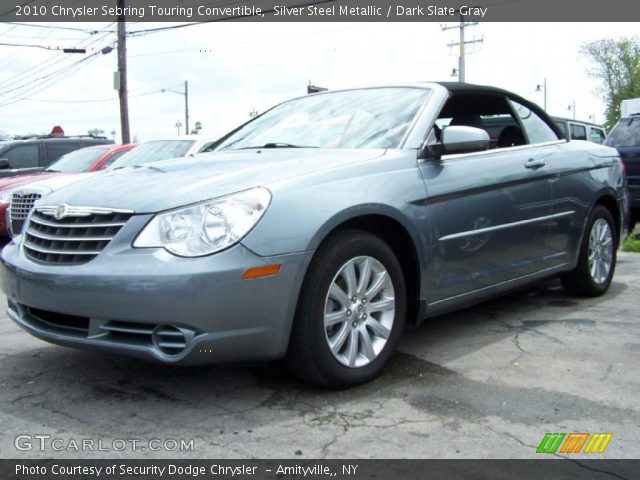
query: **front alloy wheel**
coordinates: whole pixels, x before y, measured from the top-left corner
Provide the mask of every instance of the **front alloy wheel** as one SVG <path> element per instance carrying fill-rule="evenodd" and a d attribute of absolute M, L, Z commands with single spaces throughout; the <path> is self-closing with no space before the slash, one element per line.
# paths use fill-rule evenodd
<path fill-rule="evenodd" d="M 378 356 L 388 341 L 394 323 L 395 311 L 395 294 L 390 275 L 379 261 L 369 256 L 360 256 L 349 260 L 342 266 L 334 278 L 326 296 L 324 314 L 325 338 L 334 357 L 343 365 L 354 368 L 365 366 Z"/>
<path fill-rule="evenodd" d="M 378 374 L 393 352 L 404 326 L 406 307 L 405 283 L 401 266 L 393 251 L 382 239 L 370 233 L 356 230 L 343 230 L 335 233 L 325 240 L 314 256 L 302 286 L 286 359 L 290 370 L 304 381 L 336 388 L 356 385 L 369 380 Z"/>

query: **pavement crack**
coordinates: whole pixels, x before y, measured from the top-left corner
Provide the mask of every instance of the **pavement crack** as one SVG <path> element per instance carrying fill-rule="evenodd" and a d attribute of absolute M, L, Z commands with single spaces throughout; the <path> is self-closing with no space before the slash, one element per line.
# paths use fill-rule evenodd
<path fill-rule="evenodd" d="M 518 331 L 513 338 L 514 342 L 514 344 L 519 352 L 518 356 L 513 360 L 512 359 L 512 364 L 516 364 L 526 355 L 531 354 L 527 350 L 523 349 L 520 343 L 520 335 L 523 331 Z"/>
<path fill-rule="evenodd" d="M 580 467 L 593 472 L 600 473 L 622 480 L 629 480 L 628 478 L 609 471 L 594 468 L 586 465 L 582 463 L 578 460 L 559 455 L 556 456 L 563 458 L 572 462 Z"/>

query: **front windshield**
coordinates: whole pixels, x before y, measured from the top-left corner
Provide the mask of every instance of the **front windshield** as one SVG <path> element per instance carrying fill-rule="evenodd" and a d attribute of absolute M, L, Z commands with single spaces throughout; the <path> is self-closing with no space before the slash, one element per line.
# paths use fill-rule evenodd
<path fill-rule="evenodd" d="M 73 173 L 83 172 L 89 169 L 94 163 L 98 159 L 106 153 L 111 147 L 92 147 L 73 151 L 64 155 L 46 169 L 46 171 L 54 172 Z"/>
<path fill-rule="evenodd" d="M 429 89 L 388 87 L 328 93 L 299 98 L 279 105 L 238 130 L 220 143 L 216 150 L 234 150 L 251 148 L 272 147 L 359 148 L 398 148 L 416 114 L 430 93 Z"/>
<path fill-rule="evenodd" d="M 109 170 L 113 169 L 139 165 L 168 159 L 181 157 L 187 154 L 190 148 L 195 142 L 195 140 L 159 140 L 157 141 L 151 141 L 141 144 L 123 155 L 117 160 L 110 165 Z"/>

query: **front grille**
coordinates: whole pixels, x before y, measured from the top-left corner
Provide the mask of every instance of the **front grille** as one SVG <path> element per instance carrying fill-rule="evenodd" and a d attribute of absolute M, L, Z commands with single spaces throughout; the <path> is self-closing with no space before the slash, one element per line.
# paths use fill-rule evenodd
<path fill-rule="evenodd" d="M 35 203 L 38 200 L 42 197 L 42 194 L 37 192 L 14 192 L 11 197 L 9 213 L 10 227 L 10 229 L 13 235 L 19 234 L 22 230 L 24 223 Z"/>
<path fill-rule="evenodd" d="M 55 312 L 32 308 L 28 307 L 28 311 L 31 316 L 42 322 L 58 327 L 80 331 L 84 332 L 88 332 L 89 326 L 89 318 L 71 315 L 62 314 Z"/>
<path fill-rule="evenodd" d="M 161 325 L 145 324 L 117 321 L 110 321 L 100 326 L 100 330 L 108 332 L 111 341 L 144 346 L 151 344 L 155 346 L 159 351 L 169 356 L 175 356 L 180 354 L 186 349 L 190 339 L 194 337 L 194 332 L 190 330 L 169 325 Z"/>
<path fill-rule="evenodd" d="M 23 243 L 25 254 L 31 259 L 42 263 L 72 265 L 83 264 L 95 258 L 110 242 L 132 215 L 132 213 L 104 211 L 97 213 L 88 213 L 84 212 L 80 215 L 56 219 L 53 214 L 49 214 L 50 208 L 39 208 L 31 215 Z"/>

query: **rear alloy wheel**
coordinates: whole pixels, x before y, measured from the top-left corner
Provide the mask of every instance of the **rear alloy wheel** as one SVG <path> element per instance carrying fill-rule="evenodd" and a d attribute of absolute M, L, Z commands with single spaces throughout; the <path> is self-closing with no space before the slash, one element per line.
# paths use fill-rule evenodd
<path fill-rule="evenodd" d="M 354 230 L 336 232 L 320 247 L 311 263 L 302 288 L 287 355 L 287 363 L 292 372 L 305 381 L 335 388 L 350 386 L 365 382 L 378 374 L 394 350 L 404 325 L 406 306 L 404 279 L 400 265 L 392 250 L 385 242 L 370 233 Z"/>
<path fill-rule="evenodd" d="M 601 206 L 597 206 L 591 214 L 583 241 L 580 249 L 578 264 L 575 269 L 563 277 L 564 288 L 570 293 L 575 295 L 589 297 L 599 296 L 605 293 L 610 286 L 615 268 L 616 260 L 616 252 L 618 244 L 614 221 L 609 211 Z"/>

